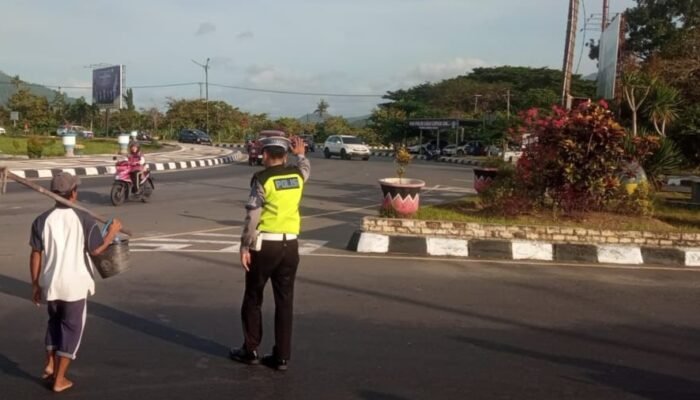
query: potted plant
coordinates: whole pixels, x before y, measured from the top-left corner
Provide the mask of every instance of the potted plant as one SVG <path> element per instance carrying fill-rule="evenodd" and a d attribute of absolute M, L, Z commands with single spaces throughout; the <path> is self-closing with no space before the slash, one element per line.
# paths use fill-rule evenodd
<path fill-rule="evenodd" d="M 503 163 L 503 161 L 497 157 L 489 157 L 479 166 L 474 169 L 474 188 L 477 193 L 480 193 L 486 190 L 491 184 L 498 174 L 499 168 Z"/>
<path fill-rule="evenodd" d="M 381 179 L 379 181 L 383 194 L 382 213 L 386 215 L 401 217 L 409 217 L 417 212 L 419 207 L 421 189 L 425 186 L 425 182 L 421 180 L 408 178 L 404 178 L 406 168 L 411 161 L 411 155 L 405 147 L 401 147 L 396 151 L 395 158 L 397 177 Z"/>

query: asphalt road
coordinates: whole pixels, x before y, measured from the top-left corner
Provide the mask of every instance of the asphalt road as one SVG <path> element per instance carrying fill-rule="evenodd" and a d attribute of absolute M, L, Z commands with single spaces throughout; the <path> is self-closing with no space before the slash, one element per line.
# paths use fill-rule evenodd
<path fill-rule="evenodd" d="M 343 250 L 363 215 L 375 215 L 380 198 L 376 178 L 394 175 L 390 160 L 355 161 L 325 160 L 313 155 L 313 171 L 303 205 L 303 252 L 296 290 L 294 352 L 288 373 L 235 364 L 226 358 L 228 347 L 241 344 L 239 310 L 244 281 L 236 250 L 250 173 L 255 169 L 241 165 L 156 175 L 156 193 L 151 204 L 131 203 L 116 209 L 109 205 L 109 177 L 84 179 L 79 197 L 91 208 L 106 215 L 118 215 L 136 234 L 132 241 L 133 268 L 127 273 L 98 283 L 97 294 L 89 301 L 87 330 L 78 359 L 70 371 L 77 386 L 60 397 L 80 399 L 220 399 L 243 398 L 412 400 L 416 399 L 700 399 L 700 317 L 698 310 L 700 275 L 697 270 L 451 260 L 358 255 Z M 27 265 L 29 227 L 34 217 L 52 205 L 49 201 L 14 185 L 0 201 L 0 399 L 38 399 L 51 395 L 36 378 L 42 369 L 45 311 L 30 304 Z M 417 162 L 410 167 L 408 175 L 428 181 L 425 203 L 460 197 L 471 184 L 471 173 L 466 167 Z M 272 296 L 267 292 L 264 350 L 271 348 Z"/>

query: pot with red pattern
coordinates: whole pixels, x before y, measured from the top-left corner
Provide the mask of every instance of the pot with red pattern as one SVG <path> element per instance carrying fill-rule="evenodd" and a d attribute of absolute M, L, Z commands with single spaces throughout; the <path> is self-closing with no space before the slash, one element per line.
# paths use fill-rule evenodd
<path fill-rule="evenodd" d="M 477 193 L 480 193 L 484 191 L 491 185 L 493 181 L 496 177 L 498 173 L 498 168 L 481 167 L 483 168 L 474 168 L 474 188 Z"/>
<path fill-rule="evenodd" d="M 395 213 L 398 216 L 406 217 L 414 214 L 418 211 L 420 202 L 420 191 L 425 186 L 425 182 L 417 179 L 403 178 L 387 178 L 379 180 L 383 195 L 382 210 Z"/>

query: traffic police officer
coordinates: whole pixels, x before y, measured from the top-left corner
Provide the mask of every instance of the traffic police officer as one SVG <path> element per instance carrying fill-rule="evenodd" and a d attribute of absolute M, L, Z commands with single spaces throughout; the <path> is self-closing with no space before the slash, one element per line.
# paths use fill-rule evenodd
<path fill-rule="evenodd" d="M 242 347 L 230 351 L 230 358 L 248 364 L 263 364 L 278 370 L 286 370 L 291 351 L 294 282 L 299 260 L 297 236 L 300 231 L 300 216 L 299 209 L 304 185 L 310 175 L 310 162 L 305 156 L 305 146 L 302 138 L 297 137 L 291 140 L 283 137 L 271 137 L 261 139 L 265 169 L 255 174 L 251 181 L 251 192 L 246 208 L 247 212 L 241 242 L 240 256 L 242 265 L 246 272 L 245 289 L 241 313 L 245 341 Z M 272 354 L 259 359 L 257 350 L 262 338 L 262 314 L 263 290 L 269 278 L 272 282 L 275 304 L 275 344 Z M 287 167 L 287 156 L 291 146 L 292 153 L 298 157 L 297 165 Z"/>

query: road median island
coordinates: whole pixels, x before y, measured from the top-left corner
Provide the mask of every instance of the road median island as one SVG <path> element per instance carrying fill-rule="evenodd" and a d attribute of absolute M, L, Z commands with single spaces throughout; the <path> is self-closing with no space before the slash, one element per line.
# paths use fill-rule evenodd
<path fill-rule="evenodd" d="M 636 265 L 651 265 L 700 267 L 700 232 L 656 232 L 577 228 L 568 226 L 505 225 L 471 222 L 364 217 L 360 231 L 356 232 L 349 244 L 349 250 L 365 253 L 393 254 L 488 259 L 528 260 Z"/>
<path fill-rule="evenodd" d="M 94 158 L 81 160 L 80 158 L 68 159 L 50 159 L 42 160 L 42 168 L 26 168 L 25 166 L 33 165 L 28 162 L 16 163 L 7 166 L 10 171 L 18 176 L 29 179 L 42 178 L 50 178 L 61 172 L 67 172 L 79 176 L 92 176 L 111 175 L 116 172 L 114 163 L 109 156 Z M 202 154 L 201 157 L 196 156 L 183 157 L 181 151 L 175 151 L 168 153 L 152 154 L 155 160 L 147 164 L 152 171 L 167 171 L 214 167 L 227 164 L 242 163 L 247 162 L 247 156 L 239 151 L 229 151 L 218 155 L 212 154 Z M 56 165 L 46 165 L 52 162 Z"/>

